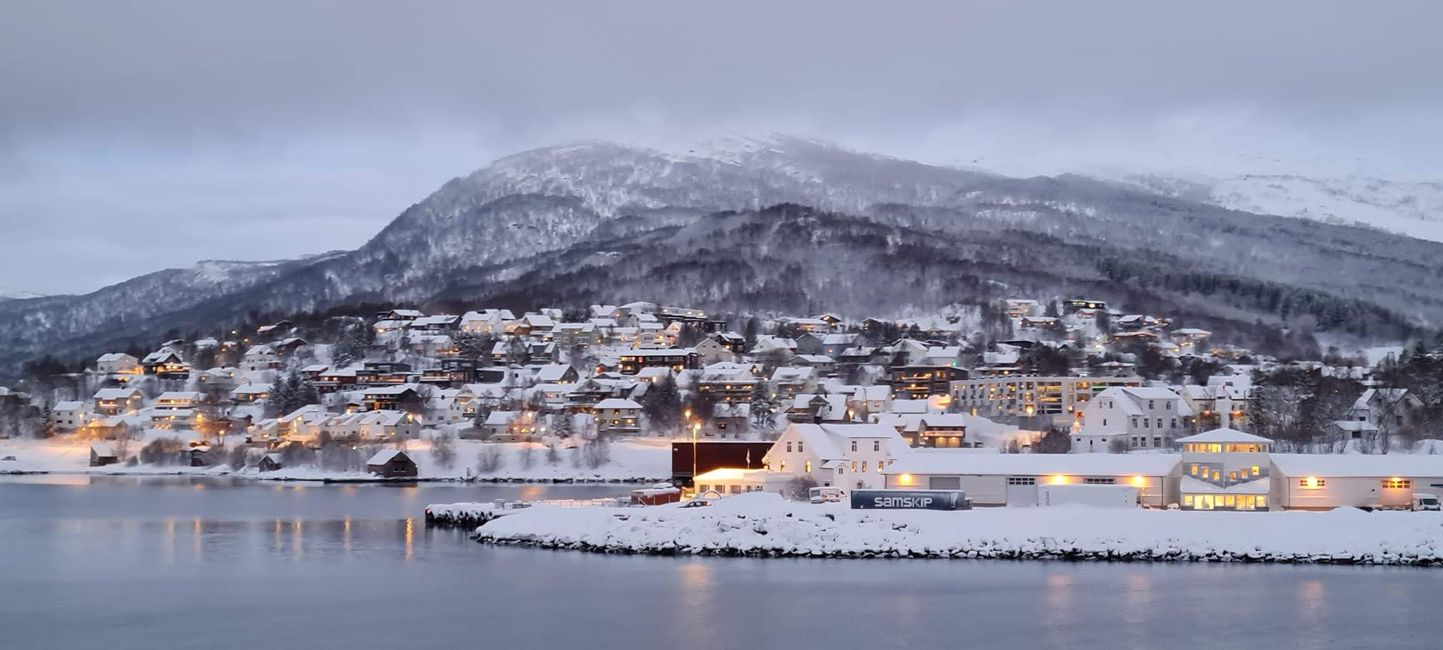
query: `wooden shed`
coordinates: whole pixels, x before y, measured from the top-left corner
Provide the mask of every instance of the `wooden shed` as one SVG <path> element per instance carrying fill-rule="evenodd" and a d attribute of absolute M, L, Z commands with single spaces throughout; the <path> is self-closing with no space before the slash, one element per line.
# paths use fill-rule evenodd
<path fill-rule="evenodd" d="M 267 453 L 258 461 L 256 467 L 259 472 L 272 472 L 283 468 L 284 464 L 281 455 L 277 453 Z"/>
<path fill-rule="evenodd" d="M 367 471 L 385 478 L 415 478 L 418 474 L 418 470 L 414 461 L 403 451 L 394 449 L 380 451 L 367 461 Z"/>
<path fill-rule="evenodd" d="M 90 455 L 89 466 L 94 467 L 104 466 L 118 463 L 119 459 L 116 451 L 111 445 L 103 444 L 99 444 L 90 446 Z"/>

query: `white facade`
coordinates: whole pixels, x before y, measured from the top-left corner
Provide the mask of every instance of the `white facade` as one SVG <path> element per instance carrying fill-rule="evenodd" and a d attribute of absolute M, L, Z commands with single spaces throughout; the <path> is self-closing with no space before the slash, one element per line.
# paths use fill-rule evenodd
<path fill-rule="evenodd" d="M 765 466 L 772 472 L 790 477 L 809 476 L 820 486 L 865 489 L 881 488 L 886 484 L 882 472 L 893 460 L 894 454 L 905 453 L 907 446 L 894 428 L 878 424 L 792 424 L 781 435 L 764 457 Z"/>
<path fill-rule="evenodd" d="M 1128 449 L 1167 449 L 1176 438 L 1188 432 L 1193 414 L 1192 410 L 1181 396 L 1167 388 L 1145 387 L 1118 387 L 1105 390 L 1089 400 L 1074 428 L 1072 449 L 1073 453 L 1094 453 L 1107 452 L 1114 439 L 1121 439 Z"/>
<path fill-rule="evenodd" d="M 1176 440 L 1183 450 L 1180 489 L 1180 506 L 1184 509 L 1211 510 L 1268 510 L 1273 506 L 1270 489 L 1271 464 L 1270 459 L 1271 440 L 1232 429 L 1220 428 Z"/>

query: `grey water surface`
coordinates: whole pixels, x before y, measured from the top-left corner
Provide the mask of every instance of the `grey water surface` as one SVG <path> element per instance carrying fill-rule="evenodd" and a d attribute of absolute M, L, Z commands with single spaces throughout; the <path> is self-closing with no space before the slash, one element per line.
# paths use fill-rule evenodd
<path fill-rule="evenodd" d="M 503 498 L 587 498 L 625 493 L 627 486 L 419 484 L 414 486 L 273 484 L 223 479 L 32 476 L 0 479 L 0 648 L 138 648 L 449 648 L 724 649 L 747 648 L 1443 648 L 1443 570 L 1410 568 L 904 560 L 809 560 L 614 556 L 485 546 L 469 541 L 463 531 L 426 528 L 422 514 L 425 504 Z"/>

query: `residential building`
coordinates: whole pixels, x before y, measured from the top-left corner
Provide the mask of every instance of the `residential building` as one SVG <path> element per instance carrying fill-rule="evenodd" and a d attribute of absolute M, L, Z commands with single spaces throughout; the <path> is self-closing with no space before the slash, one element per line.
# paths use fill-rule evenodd
<path fill-rule="evenodd" d="M 1188 434 L 1193 425 L 1193 413 L 1185 400 L 1171 389 L 1158 387 L 1112 387 L 1101 392 L 1088 401 L 1074 427 L 1072 449 L 1073 453 L 1106 452 L 1115 444 L 1126 449 L 1166 449 L 1177 438 Z"/>
<path fill-rule="evenodd" d="M 885 486 L 883 472 L 896 454 L 905 452 L 906 444 L 892 427 L 876 424 L 821 424 L 799 423 L 788 426 L 764 457 L 763 462 L 770 471 L 789 477 L 808 476 L 820 486 L 832 486 L 853 489 L 875 489 Z"/>

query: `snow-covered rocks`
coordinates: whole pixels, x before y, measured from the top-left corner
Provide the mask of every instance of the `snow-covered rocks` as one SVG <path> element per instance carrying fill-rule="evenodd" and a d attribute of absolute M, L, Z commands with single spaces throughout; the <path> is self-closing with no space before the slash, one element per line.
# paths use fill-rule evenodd
<path fill-rule="evenodd" d="M 1337 511 L 1248 513 L 1094 509 L 1085 507 L 1017 509 L 998 508 L 956 512 L 854 511 L 837 504 L 818 505 L 787 502 L 772 494 L 755 493 L 720 499 L 711 507 L 589 508 L 536 507 L 484 523 L 473 534 L 481 542 L 612 553 L 731 555 L 778 557 L 884 557 L 1314 563 L 1344 564 L 1443 565 L 1443 513 Z"/>

